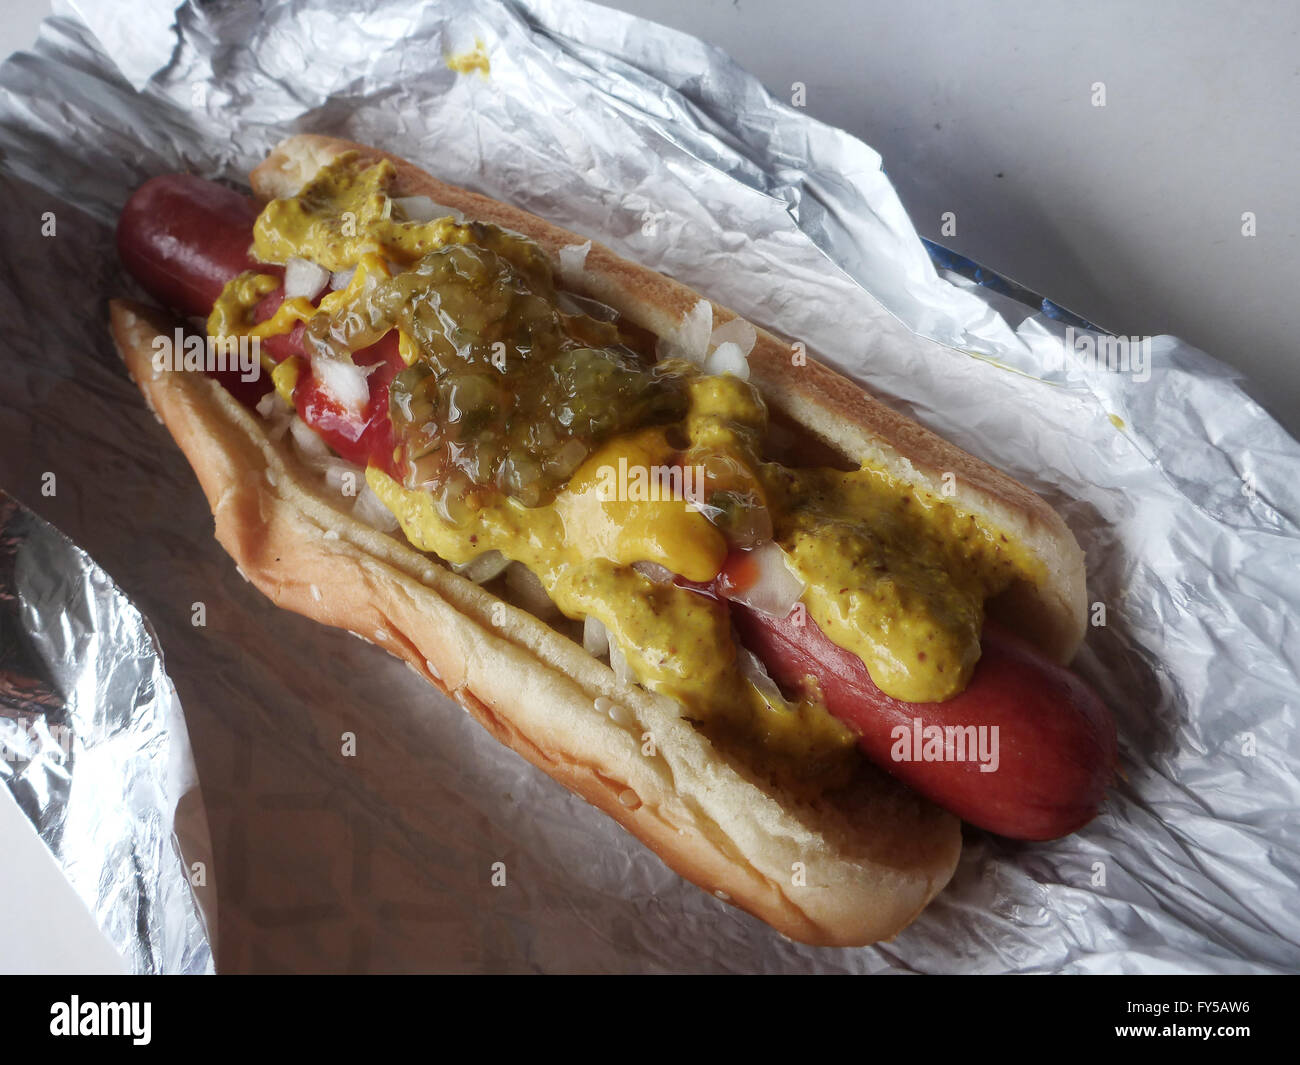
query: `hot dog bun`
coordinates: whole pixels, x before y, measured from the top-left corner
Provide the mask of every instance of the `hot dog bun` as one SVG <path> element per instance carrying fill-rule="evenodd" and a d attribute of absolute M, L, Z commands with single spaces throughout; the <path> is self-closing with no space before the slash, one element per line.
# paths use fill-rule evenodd
<path fill-rule="evenodd" d="M 399 657 L 473 715 L 493 736 L 622 824 L 683 877 L 754 914 L 792 939 L 818 945 L 853 946 L 891 937 L 912 920 L 950 878 L 960 852 L 960 822 L 865 764 L 851 788 L 812 802 L 757 781 L 723 759 L 670 700 L 619 682 L 608 667 L 522 609 L 507 607 L 502 625 L 491 623 L 496 596 L 349 515 L 296 458 L 286 441 L 271 442 L 262 419 L 242 406 L 217 381 L 197 373 L 155 372 L 151 364 L 155 336 L 172 334 L 176 321 L 149 307 L 117 300 L 110 302 L 112 336 L 132 376 L 193 467 L 214 514 L 216 537 L 248 579 L 277 604 L 326 624 L 352 631 Z M 641 754 L 644 732 L 654 735 L 657 757 Z"/>
<path fill-rule="evenodd" d="M 1083 552 L 1060 516 L 1030 489 L 876 400 L 852 382 L 811 358 L 798 368 L 791 364 L 791 345 L 759 327 L 757 341 L 749 356 L 750 375 L 770 407 L 856 464 L 870 464 L 920 488 L 941 496 L 945 472 L 955 475 L 953 502 L 1016 540 L 1044 563 L 1048 578 L 1036 586 L 1020 582 L 989 605 L 990 613 L 1057 663 L 1069 663 L 1082 641 L 1086 626 L 1086 575 Z M 461 211 L 469 218 L 499 224 L 537 241 L 558 264 L 560 248 L 584 244 L 587 239 L 512 206 L 441 181 L 388 152 L 330 137 L 302 133 L 282 141 L 250 175 L 254 191 L 262 200 L 292 196 L 328 162 L 350 150 L 369 160 L 390 159 L 396 168 L 395 196 L 423 196 Z M 612 306 L 636 324 L 666 339 L 677 340 L 702 297 L 685 285 L 622 258 L 593 240 L 581 275 L 564 274 L 567 287 Z M 736 314 L 707 300 L 714 325 L 731 320 Z"/>
<path fill-rule="evenodd" d="M 503 624 L 492 624 L 497 598 L 406 545 L 355 520 L 300 462 L 285 441 L 272 442 L 263 422 L 207 376 L 152 370 L 153 338 L 172 331 L 175 321 L 143 306 L 114 301 L 112 335 L 133 376 L 194 467 L 214 513 L 217 537 L 252 582 L 279 605 L 375 641 L 460 702 L 492 735 L 621 823 L 686 878 L 758 916 L 791 938 L 818 945 L 859 945 L 894 936 L 950 879 L 960 848 L 960 822 L 866 764 L 848 789 L 811 796 L 758 777 L 713 747 L 670 700 L 617 681 L 611 670 L 562 634 L 521 609 L 507 607 Z M 752 377 L 774 411 L 851 460 L 870 462 L 936 493 L 945 471 L 956 475 L 959 504 L 1010 534 L 1043 561 L 1048 576 L 1040 585 L 1016 587 L 991 608 L 1052 657 L 1068 661 L 1083 635 L 1083 555 L 1061 519 L 1032 492 L 862 393 L 855 385 L 813 361 L 792 369 L 789 346 L 762 330 L 749 359 Z M 252 175 L 255 191 L 264 198 L 294 194 L 326 161 L 347 150 L 394 160 L 398 195 L 420 195 L 532 237 L 558 262 L 560 249 L 584 239 L 509 206 L 438 181 L 386 153 L 330 138 L 301 136 L 284 141 Z M 592 244 L 580 276 L 564 275 L 568 287 L 612 305 L 632 321 L 671 341 L 680 340 L 702 300 L 690 289 Z M 656 756 L 641 755 L 644 732 L 654 735 Z M 708 305 L 715 325 L 734 316 L 723 308 Z"/>

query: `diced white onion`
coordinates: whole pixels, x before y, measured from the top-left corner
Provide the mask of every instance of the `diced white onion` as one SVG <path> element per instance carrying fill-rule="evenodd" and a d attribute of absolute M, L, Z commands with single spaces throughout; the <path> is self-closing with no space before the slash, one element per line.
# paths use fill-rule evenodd
<path fill-rule="evenodd" d="M 342 459 L 331 456 L 322 462 L 320 468 L 324 475 L 325 482 L 331 490 L 342 495 L 353 496 L 357 493 L 359 485 L 364 485 L 364 474 L 358 467 Z"/>
<path fill-rule="evenodd" d="M 739 348 L 742 355 L 747 357 L 752 351 L 755 345 L 757 336 L 755 327 L 745 319 L 737 317 L 714 328 L 711 335 L 710 343 L 714 348 L 729 343 L 734 344 Z"/>
<path fill-rule="evenodd" d="M 732 594 L 731 598 L 762 612 L 781 619 L 787 618 L 804 592 L 804 582 L 788 567 L 783 550 L 775 543 L 770 541 L 749 552 L 750 560 L 756 565 L 758 577 L 750 587 L 740 592 Z"/>
<path fill-rule="evenodd" d="M 381 532 L 388 533 L 396 531 L 400 524 L 397 519 L 367 484 L 362 484 L 353 505 L 353 515 L 362 521 Z"/>
<path fill-rule="evenodd" d="M 300 458 L 308 466 L 322 472 L 334 457 L 330 448 L 317 432 L 298 416 L 294 415 L 291 420 L 289 428 L 295 448 Z"/>
<path fill-rule="evenodd" d="M 599 321 L 612 322 L 617 318 L 618 312 L 612 307 L 597 300 L 567 292 L 561 291 L 556 294 L 556 302 L 560 309 L 569 315 L 586 315 Z"/>
<path fill-rule="evenodd" d="M 292 416 L 292 410 L 285 402 L 276 391 L 272 391 L 260 398 L 254 409 L 260 416 L 268 421 L 266 430 L 269 438 L 274 441 L 281 440 L 289 426 Z"/>
<path fill-rule="evenodd" d="M 779 688 L 760 659 L 747 649 L 737 643 L 737 663 L 741 672 L 767 700 L 777 707 L 788 705 Z"/>
<path fill-rule="evenodd" d="M 675 346 L 680 349 L 684 356 L 699 365 L 703 364 L 708 353 L 710 339 L 712 332 L 712 305 L 706 300 L 700 299 L 688 313 L 684 316 L 676 337 Z"/>
<path fill-rule="evenodd" d="M 510 564 L 510 560 L 495 549 L 481 554 L 468 563 L 452 566 L 458 573 L 475 583 L 483 583 L 494 578 L 504 571 Z"/>
<path fill-rule="evenodd" d="M 284 277 L 284 293 L 286 299 L 303 298 L 312 301 L 323 291 L 331 277 L 331 273 L 323 267 L 306 259 L 294 257 L 287 260 Z"/>
<path fill-rule="evenodd" d="M 611 641 L 609 645 L 609 663 L 617 678 L 622 682 L 635 683 L 636 679 L 629 666 L 624 655 L 616 643 Z"/>
<path fill-rule="evenodd" d="M 703 368 L 707 374 L 716 375 L 731 374 L 743 380 L 748 380 L 749 370 L 747 359 L 737 344 L 730 342 L 723 342 L 705 359 Z"/>
<path fill-rule="evenodd" d="M 559 613 L 538 577 L 522 563 L 513 562 L 506 571 L 506 584 L 514 595 L 519 605 L 535 616 L 545 620 L 557 617 Z"/>
<path fill-rule="evenodd" d="M 561 279 L 565 284 L 571 287 L 577 287 L 584 274 L 586 258 L 591 248 L 591 241 L 578 245 L 567 245 L 560 248 L 558 253 L 559 259 L 559 271 Z"/>
<path fill-rule="evenodd" d="M 358 367 L 350 359 L 329 357 L 317 354 L 312 357 L 312 371 L 323 390 L 350 412 L 359 414 L 369 402 L 368 373 L 366 368 Z"/>
<path fill-rule="evenodd" d="M 609 652 L 610 646 L 607 631 L 603 623 L 593 616 L 588 616 L 584 619 L 583 638 L 583 648 L 594 657 L 601 658 Z"/>
<path fill-rule="evenodd" d="M 351 283 L 356 272 L 356 266 L 347 269 L 333 273 L 330 280 L 330 287 L 332 291 L 337 291 L 345 288 Z"/>
<path fill-rule="evenodd" d="M 409 196 L 395 198 L 393 202 L 410 222 L 424 223 L 450 216 L 455 221 L 462 224 L 465 220 L 464 214 L 457 209 L 439 204 L 426 196 Z"/>
<path fill-rule="evenodd" d="M 632 568 L 655 583 L 673 583 L 675 574 L 666 567 L 656 563 L 645 561 L 634 562 Z"/>

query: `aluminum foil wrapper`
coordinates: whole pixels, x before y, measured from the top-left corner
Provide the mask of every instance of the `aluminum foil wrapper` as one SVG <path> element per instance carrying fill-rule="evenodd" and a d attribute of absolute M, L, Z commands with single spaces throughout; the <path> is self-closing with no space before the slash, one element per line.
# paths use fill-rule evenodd
<path fill-rule="evenodd" d="M 206 839 L 194 840 L 197 783 L 182 714 L 147 622 L 101 568 L 60 533 L 6 494 L 0 491 L 0 757 L 0 776 L 105 934 L 135 973 L 200 973 L 212 971 L 212 955 L 205 921 L 194 894 L 176 830 L 177 804 L 187 801 L 190 840 L 204 854 Z M 10 863 L 4 875 L 22 875 Z"/>
<path fill-rule="evenodd" d="M 1112 370 L 1050 305 L 1030 306 L 932 262 L 869 146 L 776 101 L 721 53 L 679 33 L 582 2 L 299 2 L 276 4 L 85 3 L 60 5 L 34 50 L 0 67 L 5 279 L 0 484 L 30 498 L 43 471 L 59 471 L 60 492 L 42 509 L 107 568 L 154 622 L 183 702 L 212 829 L 221 925 L 219 970 L 695 970 L 1193 972 L 1279 971 L 1300 968 L 1298 757 L 1300 447 L 1241 391 L 1233 371 L 1173 337 L 1153 337 L 1136 360 Z M 129 192 L 149 175 L 180 168 L 239 181 L 277 139 L 293 131 L 329 132 L 394 150 L 442 177 L 522 206 L 670 274 L 809 349 L 954 442 L 1033 486 L 1061 511 L 1087 552 L 1090 601 L 1106 609 L 1075 664 L 1118 715 L 1124 777 L 1095 823 L 1063 841 L 1027 846 L 971 830 L 952 885 L 894 942 L 863 950 L 816 950 L 793 944 L 680 880 L 615 825 L 510 754 L 383 652 L 269 607 L 211 540 L 211 520 L 191 474 L 116 365 L 104 328 L 104 299 L 131 290 L 115 263 L 109 229 Z M 481 40 L 491 73 L 455 73 L 445 61 Z M 58 237 L 40 235 L 44 211 L 58 216 Z"/>

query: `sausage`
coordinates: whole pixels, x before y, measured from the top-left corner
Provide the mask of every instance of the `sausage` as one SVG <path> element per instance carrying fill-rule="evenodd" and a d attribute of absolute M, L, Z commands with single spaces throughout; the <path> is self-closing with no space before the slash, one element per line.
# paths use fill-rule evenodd
<path fill-rule="evenodd" d="M 787 691 L 807 692 L 813 679 L 825 706 L 857 734 L 860 749 L 872 761 L 965 821 L 1004 836 L 1028 840 L 1052 839 L 1074 832 L 1094 818 L 1115 773 L 1116 733 L 1113 717 L 1085 682 L 991 620 L 984 621 L 980 659 L 966 689 L 941 703 L 907 703 L 885 695 L 872 681 L 861 659 L 835 644 L 799 610 L 782 620 L 732 601 L 732 620 L 743 644 L 761 659 L 776 682 Z"/>
<path fill-rule="evenodd" d="M 261 209 L 255 200 L 216 183 L 186 174 L 173 174 L 151 178 L 131 196 L 121 214 L 116 231 L 117 248 L 122 264 L 159 304 L 187 317 L 206 317 L 227 281 L 242 271 L 255 269 L 282 277 L 282 268 L 258 264 L 249 257 L 253 226 Z"/>

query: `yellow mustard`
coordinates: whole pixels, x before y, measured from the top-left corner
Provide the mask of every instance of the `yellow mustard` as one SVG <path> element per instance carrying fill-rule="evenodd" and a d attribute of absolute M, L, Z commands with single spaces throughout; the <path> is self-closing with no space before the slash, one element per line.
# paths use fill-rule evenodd
<path fill-rule="evenodd" d="M 474 48 L 460 53 L 449 54 L 445 58 L 448 68 L 458 73 L 466 74 L 477 71 L 484 79 L 490 75 L 490 64 L 484 43 L 481 39 L 476 38 Z"/>

